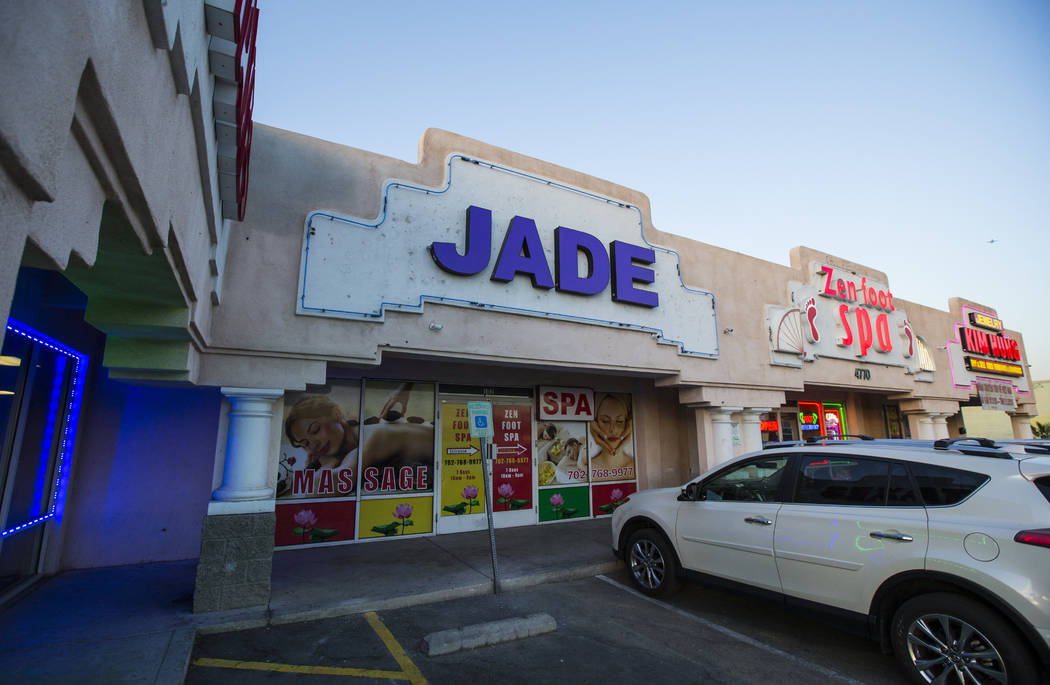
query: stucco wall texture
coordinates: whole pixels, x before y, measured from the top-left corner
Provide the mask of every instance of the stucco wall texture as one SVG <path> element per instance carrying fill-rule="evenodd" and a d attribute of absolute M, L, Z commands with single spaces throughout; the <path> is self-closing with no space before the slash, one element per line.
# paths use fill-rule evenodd
<path fill-rule="evenodd" d="M 770 365 L 769 335 L 764 316 L 765 304 L 788 304 L 788 283 L 810 282 L 809 265 L 819 262 L 854 271 L 886 283 L 884 272 L 806 247 L 794 248 L 787 267 L 656 230 L 650 223 L 647 198 L 636 191 L 444 131 L 428 129 L 420 143 L 421 161 L 415 165 L 257 124 L 253 152 L 249 208 L 244 223 L 233 225 L 223 304 L 214 314 L 212 340 L 223 348 L 270 356 L 293 356 L 360 365 L 377 365 L 389 354 L 487 360 L 526 365 L 570 367 L 582 371 L 640 374 L 668 387 L 703 387 L 701 403 L 761 405 L 769 396 L 813 386 L 849 388 L 928 401 L 955 403 L 969 399 L 969 389 L 953 387 L 944 344 L 952 335 L 963 303 L 994 312 L 993 306 L 953 299 L 945 311 L 908 302 L 906 293 L 894 293 L 896 306 L 905 308 L 916 333 L 927 340 L 938 370 L 932 383 L 917 382 L 901 367 L 871 364 L 872 379 L 860 386 L 854 374 L 860 361 L 822 358 L 799 369 Z M 646 240 L 678 252 L 684 284 L 714 292 L 720 338 L 718 359 L 683 356 L 644 333 L 427 303 L 422 314 L 389 312 L 383 324 L 297 315 L 295 309 L 305 217 L 317 209 L 367 218 L 379 215 L 383 183 L 394 178 L 437 189 L 445 184 L 446 159 L 454 152 L 506 166 L 641 207 Z M 437 317 L 446 325 L 438 336 L 427 325 Z M 404 235 L 403 244 L 411 246 L 414 236 Z M 266 377 L 257 379 L 261 388 L 267 386 Z"/>

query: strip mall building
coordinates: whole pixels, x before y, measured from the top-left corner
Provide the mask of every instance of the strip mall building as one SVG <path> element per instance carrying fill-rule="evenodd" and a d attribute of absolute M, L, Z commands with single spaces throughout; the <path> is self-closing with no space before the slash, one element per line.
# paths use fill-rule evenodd
<path fill-rule="evenodd" d="M 940 438 L 963 434 L 960 407 L 983 404 L 1010 412 L 1016 438 L 1031 437 L 1029 419 L 1036 414 L 1022 336 L 999 321 L 994 304 L 952 299 L 944 311 L 914 304 L 879 270 L 900 265 L 861 265 L 807 246 L 793 249 L 787 267 L 659 231 L 651 223 L 648 199 L 635 190 L 440 130 L 425 132 L 414 164 L 251 123 L 257 12 L 252 3 L 142 0 L 115 11 L 107 1 L 19 4 L 1 9 L 0 72 L 0 102 L 0 205 L 2 209 L 0 311 L 8 322 L 3 342 L 0 576 L 9 595 L 37 576 L 69 569 L 200 557 L 195 609 L 212 610 L 266 603 L 272 555 L 315 545 L 358 544 L 405 535 L 437 535 L 485 527 L 485 495 L 491 496 L 497 526 L 542 525 L 607 514 L 635 489 L 675 485 L 767 441 L 826 434 Z M 482 400 L 493 408 L 491 476 L 484 476 L 479 440 L 471 437 L 470 402 Z"/>

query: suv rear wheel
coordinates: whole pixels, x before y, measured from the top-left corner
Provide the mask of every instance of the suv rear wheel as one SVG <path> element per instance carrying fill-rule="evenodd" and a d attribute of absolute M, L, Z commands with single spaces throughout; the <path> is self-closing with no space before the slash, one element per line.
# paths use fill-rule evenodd
<path fill-rule="evenodd" d="M 984 605 L 965 596 L 949 593 L 932 593 L 915 597 L 903 603 L 894 616 L 891 633 L 894 652 L 899 664 L 906 670 L 911 681 L 920 684 L 939 682 L 1017 684 L 1038 682 L 1036 666 L 1022 639 L 1002 616 Z"/>
<path fill-rule="evenodd" d="M 651 528 L 644 528 L 632 534 L 627 545 L 627 563 L 633 583 L 645 594 L 651 596 L 668 596 L 679 589 L 678 565 L 670 546 L 658 532 Z"/>

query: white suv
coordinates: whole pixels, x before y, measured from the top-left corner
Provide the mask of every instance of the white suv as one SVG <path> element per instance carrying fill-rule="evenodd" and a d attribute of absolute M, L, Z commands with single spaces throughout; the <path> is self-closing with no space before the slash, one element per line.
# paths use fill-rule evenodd
<path fill-rule="evenodd" d="M 895 655 L 915 683 L 1036 683 L 1050 672 L 1050 446 L 1035 444 L 996 444 L 986 440 L 898 441 L 866 440 L 818 441 L 781 446 L 742 456 L 707 472 L 683 487 L 637 492 L 612 514 L 612 548 L 626 561 L 634 584 L 644 593 L 658 597 L 676 590 L 680 574 L 718 577 L 775 592 L 785 600 L 834 607 L 866 621 L 870 634 Z"/>

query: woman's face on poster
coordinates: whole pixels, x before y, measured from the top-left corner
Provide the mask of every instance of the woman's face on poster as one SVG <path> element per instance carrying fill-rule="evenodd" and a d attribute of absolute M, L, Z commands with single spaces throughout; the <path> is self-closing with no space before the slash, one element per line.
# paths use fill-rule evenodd
<path fill-rule="evenodd" d="M 324 457 L 337 457 L 342 456 L 344 443 L 346 439 L 346 430 L 354 430 L 346 426 L 340 413 L 336 409 L 331 416 L 325 417 L 299 419 L 293 422 L 290 432 L 295 441 L 296 446 L 303 448 L 310 456 L 318 459 Z"/>
<path fill-rule="evenodd" d="M 626 430 L 628 418 L 627 409 L 622 400 L 612 396 L 606 396 L 599 404 L 596 421 L 600 432 L 605 436 L 611 438 L 617 438 L 623 436 Z"/>

